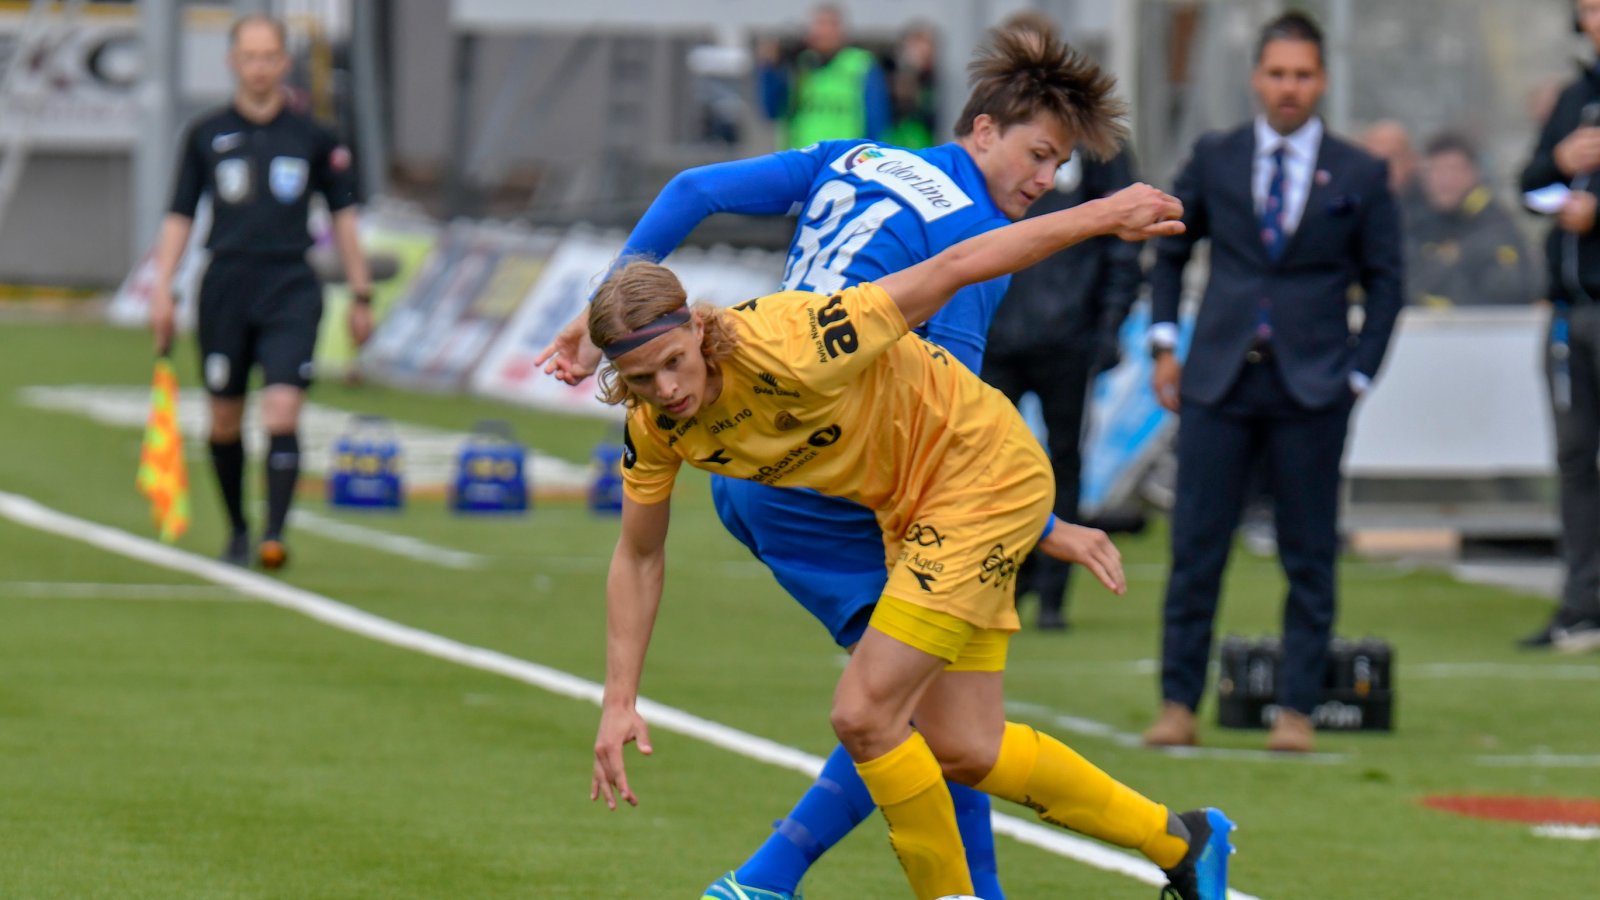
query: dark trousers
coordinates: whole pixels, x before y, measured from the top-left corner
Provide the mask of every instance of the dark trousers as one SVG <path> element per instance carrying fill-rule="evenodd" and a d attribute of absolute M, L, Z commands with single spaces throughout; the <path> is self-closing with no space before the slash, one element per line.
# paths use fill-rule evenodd
<path fill-rule="evenodd" d="M 1600 305 L 1586 304 L 1572 308 L 1566 315 L 1570 329 L 1564 374 L 1554 354 L 1547 354 L 1547 372 L 1551 388 L 1560 479 L 1559 503 L 1566 577 L 1561 606 L 1557 614 L 1558 624 L 1569 625 L 1584 619 L 1600 617 L 1600 465 L 1596 465 L 1600 455 Z"/>
<path fill-rule="evenodd" d="M 1180 417 L 1176 498 L 1172 516 L 1172 565 L 1164 607 L 1162 697 L 1196 709 L 1204 691 L 1221 582 L 1254 468 L 1262 466 L 1272 495 L 1280 561 L 1289 583 L 1283 618 L 1284 657 L 1279 683 L 1278 703 L 1308 714 L 1320 697 L 1336 606 L 1334 567 L 1338 548 L 1337 519 L 1341 461 L 1352 397 L 1320 410 L 1303 408 L 1288 393 L 1272 360 L 1247 365 L 1227 395 L 1215 406 L 1184 401 Z"/>
<path fill-rule="evenodd" d="M 1048 431 L 1047 444 L 1056 483 L 1054 514 L 1065 522 L 1077 521 L 1081 474 L 1081 438 L 1092 356 L 1088 349 L 1078 350 L 1068 343 L 1047 353 L 990 353 L 985 359 L 981 377 L 1015 403 L 1030 390 L 1041 400 L 1043 418 Z M 1037 592 L 1042 609 L 1061 610 L 1064 602 L 1072 566 L 1038 552 L 1030 554 L 1018 576 L 1017 596 L 1030 591 Z"/>

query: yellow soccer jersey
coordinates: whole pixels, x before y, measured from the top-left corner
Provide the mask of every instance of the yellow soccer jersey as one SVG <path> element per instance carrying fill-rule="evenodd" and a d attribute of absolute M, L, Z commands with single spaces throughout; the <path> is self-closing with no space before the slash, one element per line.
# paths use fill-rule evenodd
<path fill-rule="evenodd" d="M 909 333 L 903 316 L 883 289 L 868 282 L 831 296 L 789 291 L 753 300 L 727 311 L 740 339 L 735 353 L 722 363 L 721 395 L 686 421 L 675 421 L 642 403 L 629 413 L 623 475 L 625 492 L 635 502 L 652 503 L 668 499 L 681 460 L 711 472 L 777 486 L 809 487 L 874 509 L 885 533 L 890 565 L 913 569 L 898 581 L 929 595 L 962 578 L 1005 598 L 1004 608 L 985 600 L 928 603 L 986 627 L 1016 627 L 1010 600 L 1012 574 L 1048 518 L 1054 487 L 1046 457 L 1010 402 L 937 346 Z M 906 596 L 913 603 L 937 598 Z"/>

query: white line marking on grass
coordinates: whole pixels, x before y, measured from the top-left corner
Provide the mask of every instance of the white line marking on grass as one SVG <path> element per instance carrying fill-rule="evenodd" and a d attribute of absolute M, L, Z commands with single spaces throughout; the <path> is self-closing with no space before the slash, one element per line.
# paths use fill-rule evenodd
<path fill-rule="evenodd" d="M 340 542 L 356 545 L 401 557 L 435 564 L 444 567 L 462 570 L 478 568 L 486 562 L 486 558 L 478 554 L 441 547 L 413 537 L 391 533 L 329 517 L 305 509 L 292 509 L 290 515 L 291 526 Z"/>
<path fill-rule="evenodd" d="M 33 528 L 76 540 L 138 561 L 193 575 L 231 588 L 337 628 L 390 645 L 495 674 L 598 706 L 604 693 L 601 685 L 542 665 L 403 625 L 259 574 L 53 510 L 23 496 L 0 492 L 0 515 Z M 816 778 L 824 761 L 815 755 L 640 697 L 637 710 L 655 727 L 674 732 L 748 758 Z M 992 814 L 995 832 L 1071 859 L 1156 886 L 1166 883 L 1159 869 L 1151 863 L 1062 831 L 1000 813 Z M 1230 890 L 1232 900 L 1260 900 L 1252 895 Z"/>
<path fill-rule="evenodd" d="M 1103 739 L 1122 747 L 1143 748 L 1142 736 L 1122 731 L 1106 723 L 1057 711 L 1049 707 L 1024 701 L 1006 701 L 1007 711 L 1043 720 L 1066 731 L 1079 735 Z M 1186 747 L 1148 748 L 1153 752 L 1180 759 L 1205 759 L 1281 763 L 1339 764 L 1348 760 L 1347 754 L 1331 753 L 1288 754 L 1257 749 L 1203 747 Z"/>
<path fill-rule="evenodd" d="M 1600 767 L 1600 755 L 1567 755 L 1542 753 L 1513 756 L 1480 756 L 1475 759 L 1481 765 L 1492 766 L 1563 768 L 1577 768 Z"/>
<path fill-rule="evenodd" d="M 1573 840 L 1600 840 L 1600 826 L 1589 826 L 1565 824 L 1548 824 L 1534 827 L 1531 832 L 1536 836 L 1549 838 Z"/>
<path fill-rule="evenodd" d="M 23 599 L 97 599 L 243 602 L 249 599 L 236 592 L 207 585 L 98 583 L 40 581 L 0 581 L 0 597 Z"/>
<path fill-rule="evenodd" d="M 1434 664 L 1402 665 L 1400 669 L 1402 676 L 1429 678 L 1465 678 L 1480 677 L 1507 680 L 1600 680 L 1600 665 L 1583 665 L 1579 664 L 1561 665 L 1511 664 L 1489 663 L 1438 663 Z"/>

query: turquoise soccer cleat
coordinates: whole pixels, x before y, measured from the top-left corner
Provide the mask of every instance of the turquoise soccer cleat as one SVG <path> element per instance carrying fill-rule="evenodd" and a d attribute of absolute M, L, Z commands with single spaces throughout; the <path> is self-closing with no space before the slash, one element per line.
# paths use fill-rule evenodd
<path fill-rule="evenodd" d="M 1169 883 L 1162 889 L 1161 900 L 1226 900 L 1228 892 L 1227 868 L 1230 855 L 1235 852 L 1228 835 L 1237 827 L 1218 809 L 1208 808 L 1181 813 L 1178 817 L 1190 831 L 1190 850 L 1174 869 L 1165 870 Z"/>
<path fill-rule="evenodd" d="M 735 877 L 735 873 L 730 871 L 706 889 L 701 900 L 802 900 L 802 895 L 798 892 L 794 893 L 780 892 L 740 885 Z"/>

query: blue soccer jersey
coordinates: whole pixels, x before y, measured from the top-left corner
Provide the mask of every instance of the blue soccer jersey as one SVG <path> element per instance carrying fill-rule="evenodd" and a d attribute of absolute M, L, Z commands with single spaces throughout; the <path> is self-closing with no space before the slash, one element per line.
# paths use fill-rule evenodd
<path fill-rule="evenodd" d="M 827 141 L 799 150 L 688 170 L 671 181 L 631 233 L 624 254 L 659 259 L 669 254 L 702 219 L 718 211 L 760 215 L 798 214 L 799 222 L 788 255 L 781 288 L 829 293 L 906 269 L 965 239 L 1009 222 L 990 199 L 984 177 L 966 150 L 953 143 L 916 152 L 862 141 Z M 825 625 L 841 647 L 858 641 L 887 578 L 882 532 L 871 509 L 802 489 L 775 488 L 743 480 L 713 477 L 713 495 L 719 515 L 731 532 L 771 569 L 781 585 Z M 988 327 L 1009 284 L 1007 277 L 964 288 L 918 332 L 947 349 L 973 372 L 980 371 Z"/>

